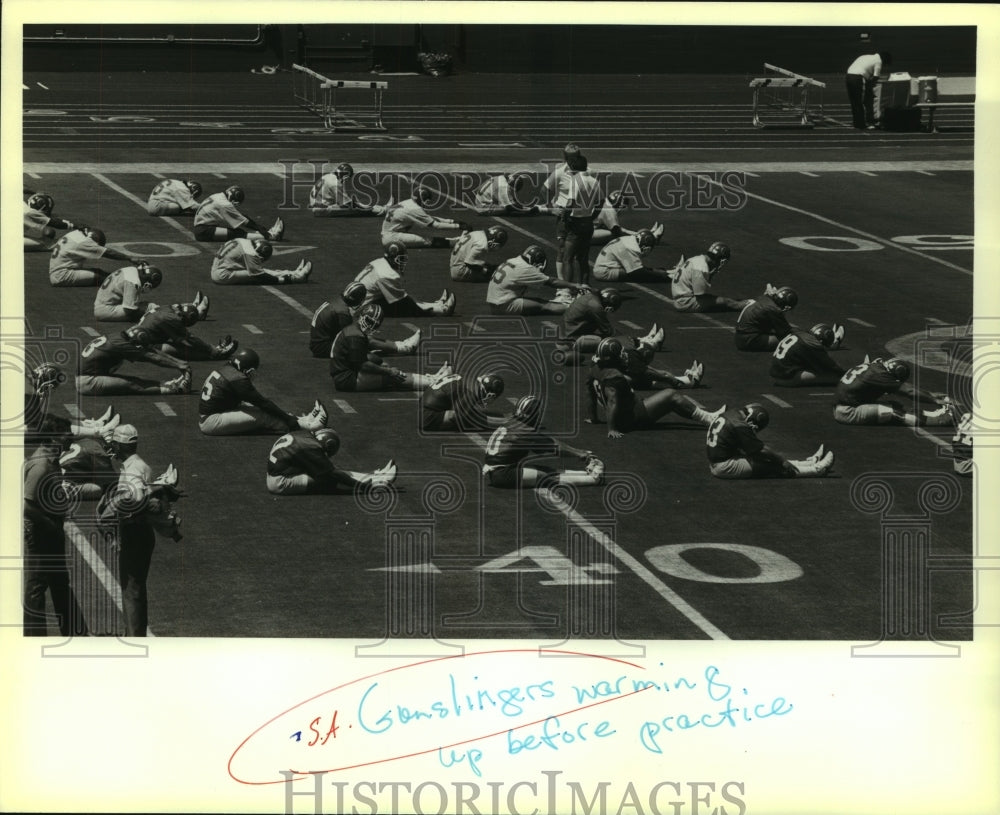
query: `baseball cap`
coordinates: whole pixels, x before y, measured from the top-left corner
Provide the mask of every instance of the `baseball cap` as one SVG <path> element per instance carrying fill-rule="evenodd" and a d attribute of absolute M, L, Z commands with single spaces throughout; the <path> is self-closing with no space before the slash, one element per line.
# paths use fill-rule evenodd
<path fill-rule="evenodd" d="M 114 429 L 112 436 L 112 441 L 125 444 L 131 444 L 138 442 L 138 433 L 136 427 L 130 424 L 123 424 Z"/>

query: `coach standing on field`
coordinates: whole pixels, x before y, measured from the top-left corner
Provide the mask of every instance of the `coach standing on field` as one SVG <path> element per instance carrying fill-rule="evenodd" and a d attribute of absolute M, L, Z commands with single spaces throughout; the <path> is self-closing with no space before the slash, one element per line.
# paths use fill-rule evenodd
<path fill-rule="evenodd" d="M 594 214 L 603 203 L 604 198 L 597 179 L 588 174 L 588 162 L 582 155 L 569 171 L 569 198 L 565 212 L 565 223 L 564 266 L 568 281 L 585 285 L 589 284 L 590 276 L 589 254 L 594 230 Z"/>
<path fill-rule="evenodd" d="M 882 68 L 892 64 L 892 55 L 885 51 L 863 55 L 854 60 L 847 70 L 846 79 L 846 89 L 852 112 L 853 128 L 861 130 L 875 130 L 874 99 L 874 88 L 880 77 Z"/>
<path fill-rule="evenodd" d="M 556 167 L 543 184 L 547 195 L 549 208 L 556 216 L 556 267 L 557 279 L 565 280 L 565 245 L 567 234 L 567 218 L 566 207 L 570 200 L 572 171 L 579 171 L 581 166 L 586 166 L 586 160 L 580 152 L 580 148 L 572 142 L 564 147 L 564 162 Z"/>

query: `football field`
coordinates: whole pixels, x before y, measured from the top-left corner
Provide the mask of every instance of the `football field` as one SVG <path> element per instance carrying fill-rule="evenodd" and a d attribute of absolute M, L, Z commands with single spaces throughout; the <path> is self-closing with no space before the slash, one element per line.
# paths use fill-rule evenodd
<path fill-rule="evenodd" d="M 848 336 L 834 358 L 847 368 L 869 357 L 899 355 L 913 363 L 915 385 L 970 405 L 969 372 L 948 353 L 972 318 L 974 223 L 971 114 L 956 111 L 938 119 L 942 133 L 857 133 L 846 127 L 846 102 L 826 106 L 832 123 L 810 131 L 753 129 L 748 94 L 741 77 L 703 77 L 704 94 L 672 93 L 595 77 L 586 101 L 564 93 L 568 78 L 534 78 L 497 87 L 495 78 L 464 76 L 435 85 L 425 78 L 400 77 L 413 86 L 406 105 L 386 103 L 387 132 L 324 132 L 313 116 L 293 104 L 283 78 L 221 75 L 194 90 L 153 75 L 116 74 L 113 86 L 92 75 L 25 76 L 24 185 L 55 195 L 56 214 L 102 228 L 110 245 L 159 265 L 165 282 L 146 297 L 162 305 L 190 301 L 198 289 L 211 296 L 211 313 L 192 332 L 211 343 L 228 334 L 261 356 L 257 388 L 290 412 L 303 413 L 319 398 L 342 439 L 340 466 L 367 471 L 394 459 L 400 471 L 396 491 L 365 496 L 272 497 L 263 482 L 273 436 L 206 437 L 198 429 L 198 389 L 218 363 L 196 361 L 192 395 L 112 398 L 115 409 L 141 432 L 140 452 L 157 473 L 171 461 L 181 473 L 183 541 L 158 540 L 150 576 L 150 627 L 155 636 L 347 638 L 375 642 L 386 636 L 529 639 L 555 644 L 577 637 L 630 640 L 878 640 L 881 636 L 971 639 L 974 482 L 954 476 L 948 428 L 846 427 L 832 420 L 832 387 L 776 388 L 768 375 L 770 355 L 736 352 L 732 337 L 735 314 L 693 315 L 674 311 L 667 284 L 621 284 L 626 301 L 612 319 L 627 334 L 643 334 L 655 321 L 666 333 L 656 364 L 679 374 L 696 358 L 706 366 L 702 386 L 686 393 L 710 410 L 761 401 L 772 415 L 762 439 L 793 458 L 804 458 L 822 442 L 837 455 L 833 473 L 822 479 L 724 482 L 709 475 L 703 426 L 673 416 L 617 441 L 581 419 L 585 370 L 553 361 L 559 317 L 489 318 L 484 285 L 450 281 L 447 249 L 411 249 L 405 282 L 416 299 L 434 300 L 447 287 L 458 297 L 453 317 L 385 320 L 382 336 L 400 340 L 422 329 L 423 353 L 397 361 L 405 371 L 434 371 L 442 361 L 488 359 L 505 380 L 504 411 L 529 391 L 546 395 L 546 431 L 599 455 L 608 473 L 604 487 L 513 492 L 491 489 L 481 479 L 484 435 L 421 433 L 419 397 L 411 393 L 337 393 L 324 360 L 310 358 L 307 343 L 310 316 L 381 252 L 378 218 L 315 219 L 304 204 L 318 166 L 348 161 L 368 175 L 379 201 L 408 196 L 417 179 L 441 191 L 438 213 L 479 229 L 501 224 L 511 236 L 495 261 L 515 256 L 532 243 L 556 254 L 552 217 L 480 217 L 462 204 L 471 179 L 514 169 L 532 173 L 536 191 L 567 141 L 577 141 L 610 191 L 626 185 L 643 203 L 620 217 L 629 229 L 663 223 L 664 237 L 646 262 L 662 268 L 724 240 L 734 254 L 714 285 L 720 294 L 753 298 L 769 283 L 793 286 L 801 299 L 790 320 L 804 329 L 819 321 L 845 324 Z M 267 225 L 279 214 L 287 227 L 270 266 L 289 268 L 309 259 L 314 271 L 305 285 L 220 287 L 208 279 L 215 246 L 193 240 L 189 218 L 149 218 L 143 204 L 162 178 L 193 178 L 210 194 L 237 183 L 246 190 L 245 210 Z M 85 343 L 124 326 L 93 320 L 93 289 L 52 289 L 44 253 L 24 254 L 25 313 L 30 330 L 51 352 L 65 350 L 71 372 Z M 91 534 L 85 509 L 70 526 L 76 590 L 93 633 L 121 631 L 113 552 L 101 535 Z M 909 534 L 921 538 L 928 558 L 901 578 L 894 545 Z M 61 410 L 99 415 L 110 400 L 76 397 L 68 383 L 54 397 Z M 921 581 L 926 603 L 899 611 L 900 582 Z M 499 105 L 477 102 L 487 90 Z"/>

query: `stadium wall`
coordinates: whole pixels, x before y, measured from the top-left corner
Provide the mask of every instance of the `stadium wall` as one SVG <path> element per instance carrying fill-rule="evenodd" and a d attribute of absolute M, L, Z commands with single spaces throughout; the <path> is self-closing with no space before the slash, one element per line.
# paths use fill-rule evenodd
<path fill-rule="evenodd" d="M 377 64 L 385 71 L 418 70 L 418 51 L 445 52 L 453 56 L 456 70 L 469 73 L 748 74 L 759 72 L 764 61 L 807 74 L 841 73 L 858 54 L 884 49 L 894 53 L 894 67 L 915 74 L 975 74 L 976 27 L 884 27 L 666 26 L 414 25 L 347 25 L 65 26 L 46 24 L 25 27 L 24 69 L 39 71 L 244 71 L 267 65 L 309 64 L 319 70 L 335 65 L 344 70 L 369 71 Z"/>

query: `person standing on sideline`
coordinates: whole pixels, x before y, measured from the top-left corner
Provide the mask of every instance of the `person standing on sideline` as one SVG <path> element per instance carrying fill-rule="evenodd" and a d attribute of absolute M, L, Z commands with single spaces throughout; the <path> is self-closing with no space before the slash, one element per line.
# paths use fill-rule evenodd
<path fill-rule="evenodd" d="M 563 253 L 564 269 L 568 281 L 587 285 L 590 280 L 589 252 L 594 231 L 594 218 L 604 199 L 598 180 L 587 173 L 588 167 L 587 161 L 582 155 L 569 172 L 570 178 L 570 190 L 565 213 L 565 224 L 566 234 Z"/>
<path fill-rule="evenodd" d="M 872 54 L 861 55 L 851 63 L 846 74 L 846 89 L 852 113 L 853 128 L 861 130 L 875 130 L 874 99 L 874 88 L 880 77 L 882 69 L 892 64 L 892 55 L 888 52 L 883 51 Z"/>

